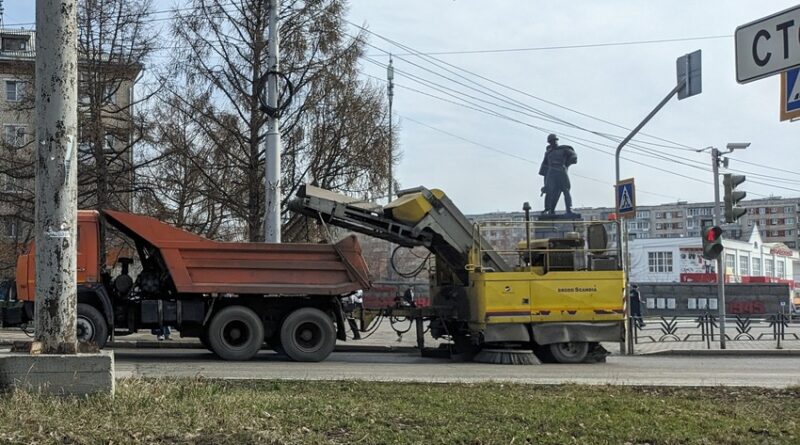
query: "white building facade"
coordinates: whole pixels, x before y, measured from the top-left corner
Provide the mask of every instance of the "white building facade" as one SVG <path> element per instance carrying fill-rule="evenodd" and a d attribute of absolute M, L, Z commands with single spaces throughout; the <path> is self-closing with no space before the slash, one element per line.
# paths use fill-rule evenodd
<path fill-rule="evenodd" d="M 699 237 L 682 238 L 637 239 L 629 241 L 628 250 L 631 282 L 667 282 L 671 283 L 708 282 L 716 282 L 716 261 L 705 260 L 702 256 L 702 241 Z M 800 253 L 781 243 L 763 243 L 757 225 L 754 226 L 748 241 L 728 240 L 723 239 L 723 254 L 726 282 L 739 283 L 788 283 L 793 289 L 800 278 Z"/>

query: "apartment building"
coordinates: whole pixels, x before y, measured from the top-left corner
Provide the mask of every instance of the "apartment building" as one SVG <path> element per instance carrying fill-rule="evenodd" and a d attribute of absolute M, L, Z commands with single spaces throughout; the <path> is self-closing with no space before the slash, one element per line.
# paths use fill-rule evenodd
<path fill-rule="evenodd" d="M 35 182 L 35 116 L 34 89 L 36 32 L 31 30 L 0 29 L 0 155 L 0 276 L 11 271 L 20 246 L 31 238 Z M 132 107 L 135 81 L 141 70 L 141 66 L 121 65 L 105 60 L 91 62 L 79 56 L 79 80 L 78 84 L 79 132 L 78 159 L 79 193 L 90 196 L 95 183 L 91 179 L 96 167 L 87 139 L 93 134 L 100 134 L 104 143 L 104 153 L 108 161 L 108 176 L 113 178 L 111 191 L 115 193 L 115 200 L 110 207 L 129 210 L 132 197 L 130 191 L 134 173 L 129 167 L 133 161 L 132 139 L 133 129 Z M 89 91 L 102 85 L 101 102 L 89 98 Z M 100 125 L 93 125 L 89 108 L 99 109 Z M 91 197 L 78 204 L 84 208 L 92 208 L 95 204 Z"/>
<path fill-rule="evenodd" d="M 713 225 L 713 202 L 690 203 L 682 201 L 674 203 L 651 206 L 638 206 L 635 218 L 626 219 L 626 227 L 631 239 L 672 238 L 699 238 L 703 227 Z M 771 197 L 771 198 L 742 201 L 739 206 L 747 209 L 747 213 L 734 224 L 723 224 L 726 239 L 747 240 L 754 226 L 758 228 L 761 237 L 765 243 L 781 243 L 790 248 L 798 248 L 798 213 L 800 209 L 800 198 L 789 198 Z M 614 211 L 612 207 L 575 209 L 586 220 L 607 220 Z"/>

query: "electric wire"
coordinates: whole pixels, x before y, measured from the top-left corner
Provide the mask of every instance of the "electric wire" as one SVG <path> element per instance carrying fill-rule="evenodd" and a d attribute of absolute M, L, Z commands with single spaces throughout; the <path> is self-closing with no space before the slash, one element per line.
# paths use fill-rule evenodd
<path fill-rule="evenodd" d="M 705 163 L 680 160 L 668 156 L 661 153 L 653 152 L 651 149 L 641 146 L 641 142 L 633 142 L 628 145 L 632 150 L 637 151 L 642 155 L 651 158 L 657 159 L 682 165 L 699 170 L 708 172 L 708 168 L 704 167 Z M 453 89 L 427 80 L 414 75 L 408 75 L 401 70 L 395 70 L 400 74 L 426 86 L 430 88 L 437 89 L 437 87 L 442 87 L 447 90 L 454 91 Z M 687 179 L 703 183 L 710 184 L 710 182 L 677 173 L 673 171 L 669 171 L 647 164 L 642 164 L 637 161 L 632 162 L 652 168 Z M 596 144 L 616 148 L 611 146 L 583 138 L 567 135 L 563 137 L 568 140 L 588 142 L 590 144 Z M 522 113 L 531 117 L 543 119 L 550 122 L 558 122 L 553 119 L 546 119 L 539 116 L 534 116 L 529 113 L 522 112 L 517 110 L 509 110 L 510 111 Z M 371 58 L 367 58 L 368 61 L 385 68 L 387 66 Z M 498 117 L 509 119 L 509 116 L 503 116 L 496 112 L 488 112 L 488 114 Z M 485 111 L 477 106 L 479 105 L 473 103 L 474 107 L 467 107 L 476 111 L 483 112 Z M 619 136 L 609 135 L 604 136 L 616 142 Z M 596 150 L 598 149 L 595 147 L 583 143 L 579 145 Z M 478 100 L 475 96 L 456 92 L 459 94 Z M 542 128 L 526 124 L 541 131 L 549 131 Z M 452 94 L 442 90 L 442 88 L 438 88 L 438 91 L 443 92 L 452 97 Z M 793 182 L 787 179 L 779 178 L 780 181 Z M 765 184 L 753 180 L 752 182 L 761 185 Z M 510 120 L 522 123 L 521 121 L 511 118 Z M 592 131 L 593 134 L 604 135 L 597 132 Z M 688 147 L 686 150 L 697 151 Z M 794 190 L 786 187 L 782 187 L 783 189 Z M 503 108 L 508 110 L 509 107 L 500 106 Z M 624 160 L 632 161 L 632 160 L 622 157 Z M 381 80 L 374 76 L 369 76 Z M 438 97 L 430 95 L 437 99 Z M 496 106 L 499 104 L 492 103 Z M 599 150 L 607 154 L 609 153 Z M 463 101 L 463 99 L 459 98 L 458 99 Z"/>
<path fill-rule="evenodd" d="M 465 69 L 437 58 L 431 56 L 427 56 L 423 53 L 380 34 L 374 32 L 360 25 L 354 23 L 344 18 L 343 21 L 361 30 L 402 49 L 404 49 L 423 59 L 428 59 L 430 63 L 448 66 L 456 70 L 461 71 L 493 84 L 548 104 L 613 126 L 630 131 L 631 129 L 620 125 L 562 105 L 531 94 Z M 696 151 L 693 147 L 641 132 L 640 135 L 642 135 L 673 144 L 678 148 L 687 151 Z M 366 44 L 386 54 L 391 55 L 391 52 L 379 47 L 372 45 L 367 42 Z M 472 82 L 485 88 L 485 86 L 470 80 Z M 436 62 L 430 62 L 431 59 Z"/>

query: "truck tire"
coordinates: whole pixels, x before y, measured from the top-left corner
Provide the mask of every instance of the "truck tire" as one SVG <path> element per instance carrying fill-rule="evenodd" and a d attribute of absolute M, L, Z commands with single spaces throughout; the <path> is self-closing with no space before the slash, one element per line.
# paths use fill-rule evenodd
<path fill-rule="evenodd" d="M 211 347 L 209 342 L 209 338 L 207 330 L 204 329 L 202 333 L 199 334 L 198 339 L 202 346 L 206 349 L 211 350 Z"/>
<path fill-rule="evenodd" d="M 336 335 L 333 320 L 321 310 L 313 308 L 300 308 L 289 314 L 284 321 L 281 327 L 280 338 L 284 353 L 294 361 L 303 362 L 318 362 L 324 360 L 333 352 L 336 341 Z"/>
<path fill-rule="evenodd" d="M 249 360 L 258 353 L 264 340 L 264 330 L 262 322 L 254 311 L 244 306 L 237 305 L 224 308 L 215 315 L 208 327 L 208 341 L 211 350 L 224 360 L 239 361 Z"/>
<path fill-rule="evenodd" d="M 570 364 L 583 362 L 587 357 L 589 349 L 589 343 L 585 342 L 569 342 L 565 343 L 555 343 L 550 345 L 550 352 L 557 363 L 565 363 Z"/>
<path fill-rule="evenodd" d="M 79 343 L 96 344 L 98 348 L 102 349 L 106 345 L 108 337 L 108 326 L 106 321 L 101 312 L 91 305 L 80 302 L 77 306 L 77 339 Z"/>

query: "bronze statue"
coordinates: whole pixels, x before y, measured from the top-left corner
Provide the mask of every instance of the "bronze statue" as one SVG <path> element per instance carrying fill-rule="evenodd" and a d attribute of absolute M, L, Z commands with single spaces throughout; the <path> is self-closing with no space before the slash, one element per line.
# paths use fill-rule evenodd
<path fill-rule="evenodd" d="M 564 200 L 567 214 L 571 214 L 572 202 L 570 191 L 570 183 L 568 173 L 568 167 L 577 163 L 577 156 L 574 150 L 571 146 L 557 144 L 558 138 L 554 133 L 548 136 L 548 144 L 546 148 L 546 152 L 539 171 L 539 175 L 544 176 L 544 187 L 540 190 L 545 196 L 544 214 L 554 214 L 556 206 L 562 193 L 564 194 Z"/>

